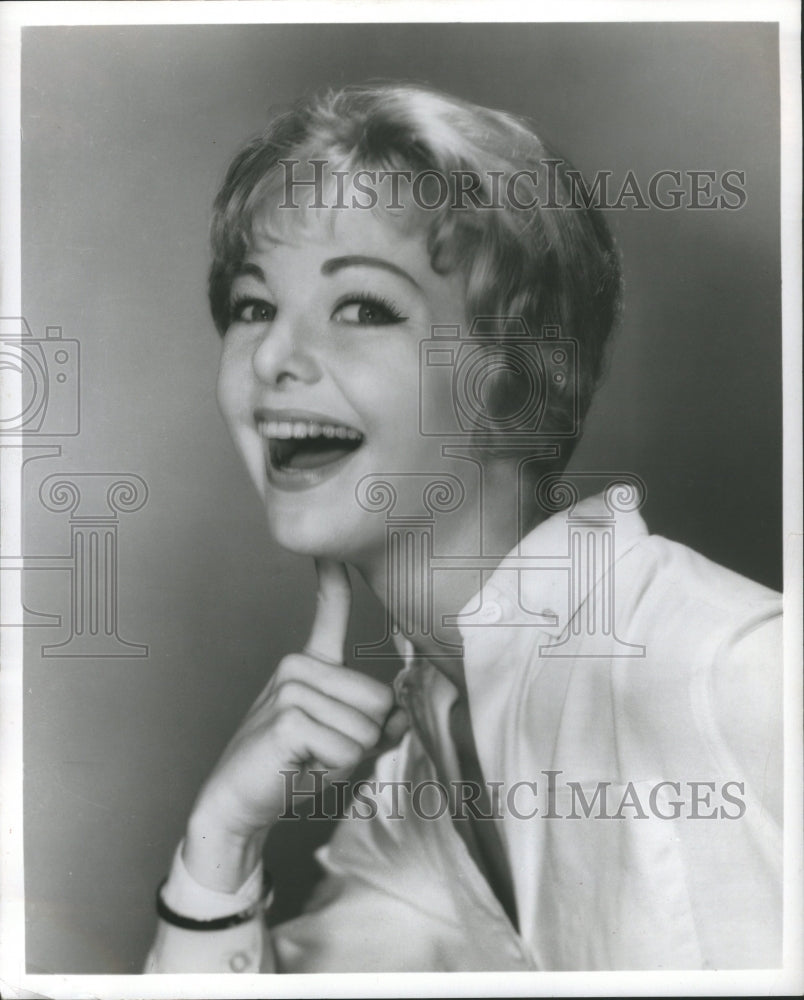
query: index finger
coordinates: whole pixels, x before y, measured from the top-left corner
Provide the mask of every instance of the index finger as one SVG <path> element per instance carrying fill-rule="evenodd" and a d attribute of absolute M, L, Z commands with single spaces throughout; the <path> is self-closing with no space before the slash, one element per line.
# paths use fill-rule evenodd
<path fill-rule="evenodd" d="M 346 567 L 343 563 L 331 559 L 317 558 L 315 562 L 318 576 L 318 589 L 315 615 L 310 634 L 305 649 L 306 653 L 327 663 L 343 664 L 345 645 L 351 606 L 351 585 Z"/>

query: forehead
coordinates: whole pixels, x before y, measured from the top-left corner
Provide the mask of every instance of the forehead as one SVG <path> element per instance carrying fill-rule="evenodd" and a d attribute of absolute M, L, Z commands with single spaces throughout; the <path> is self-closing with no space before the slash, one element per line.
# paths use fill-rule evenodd
<path fill-rule="evenodd" d="M 425 237 L 436 220 L 432 212 L 419 207 L 409 185 L 400 184 L 389 186 L 376 171 L 367 171 L 354 166 L 336 170 L 342 164 L 327 160 L 283 161 L 294 165 L 281 171 L 279 163 L 266 174 L 253 192 L 252 231 L 254 238 L 264 237 L 290 242 L 311 231 L 319 238 L 342 238 L 347 233 L 358 238 L 382 240 L 416 233 Z M 321 170 L 313 169 L 313 163 L 323 164 Z M 287 179 L 292 174 L 293 184 Z"/>
<path fill-rule="evenodd" d="M 284 255 L 324 259 L 339 256 L 360 256 L 379 257 L 396 263 L 418 274 L 439 277 L 432 268 L 427 245 L 427 231 L 413 223 L 407 209 L 395 213 L 351 208 L 347 209 L 300 207 L 286 210 L 274 208 L 258 214 L 254 222 L 250 252 L 247 257 L 269 257 L 275 259 Z"/>
<path fill-rule="evenodd" d="M 409 220 L 371 211 L 326 209 L 313 211 L 303 221 L 276 229 L 271 213 L 256 226 L 251 251 L 246 255 L 244 273 L 248 274 L 248 264 L 253 262 L 266 277 L 273 295 L 294 294 L 302 287 L 311 298 L 314 291 L 326 286 L 339 287 L 340 282 L 364 281 L 371 272 L 371 282 L 392 283 L 389 295 L 402 295 L 411 308 L 414 299 L 434 317 L 433 322 L 464 323 L 467 301 L 466 275 L 458 268 L 442 274 L 432 268 L 426 231 L 408 225 Z M 352 264 L 365 265 L 354 271 Z"/>

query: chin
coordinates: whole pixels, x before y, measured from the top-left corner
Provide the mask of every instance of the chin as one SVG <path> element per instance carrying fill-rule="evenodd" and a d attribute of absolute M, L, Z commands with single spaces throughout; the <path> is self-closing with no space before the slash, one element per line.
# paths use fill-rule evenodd
<path fill-rule="evenodd" d="M 343 517 L 334 512 L 328 516 L 319 509 L 306 510 L 300 506 L 291 511 L 276 511 L 269 502 L 267 506 L 267 518 L 270 534 L 279 546 L 298 555 L 329 558 L 344 562 L 356 562 L 365 547 L 365 524 L 355 525 L 345 524 Z"/>

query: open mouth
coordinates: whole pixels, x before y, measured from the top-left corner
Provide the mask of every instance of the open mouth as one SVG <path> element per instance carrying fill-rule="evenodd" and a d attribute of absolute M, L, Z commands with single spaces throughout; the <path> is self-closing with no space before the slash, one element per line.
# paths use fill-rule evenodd
<path fill-rule="evenodd" d="M 353 453 L 362 445 L 365 436 L 356 429 L 342 424 L 312 420 L 277 420 L 270 419 L 259 421 L 257 426 L 260 434 L 267 442 L 267 455 L 271 469 L 289 474 L 310 472 L 334 465 Z"/>

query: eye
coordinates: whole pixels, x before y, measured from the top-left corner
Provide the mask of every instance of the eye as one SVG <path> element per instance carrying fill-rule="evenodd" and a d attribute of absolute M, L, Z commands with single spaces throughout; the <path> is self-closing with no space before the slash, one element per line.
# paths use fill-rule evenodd
<path fill-rule="evenodd" d="M 232 322 L 252 323 L 272 322 L 276 315 L 276 307 L 265 300 L 253 297 L 234 298 L 231 307 L 231 314 Z"/>
<path fill-rule="evenodd" d="M 385 299 L 371 295 L 361 295 L 348 298 L 340 303 L 333 313 L 333 320 L 346 324 L 368 326 L 376 326 L 391 325 L 404 322 L 406 318 L 392 303 Z"/>

